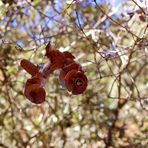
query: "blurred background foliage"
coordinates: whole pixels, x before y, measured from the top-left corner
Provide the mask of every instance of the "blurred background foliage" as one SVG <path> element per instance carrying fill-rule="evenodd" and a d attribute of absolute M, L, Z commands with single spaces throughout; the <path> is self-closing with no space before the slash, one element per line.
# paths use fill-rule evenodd
<path fill-rule="evenodd" d="M 44 147 L 51 148 L 111 148 L 146 148 L 148 144 L 148 53 L 148 32 L 147 27 L 148 17 L 148 2 L 144 0 L 71 0 L 0 0 L 0 98 L 0 147 L 21 148 L 25 147 L 30 148 Z M 72 95 L 59 84 L 57 71 L 49 77 L 46 83 L 46 102 L 40 105 L 36 105 L 27 100 L 23 94 L 25 81 L 31 77 L 20 66 L 20 60 L 25 58 L 36 64 L 45 64 L 49 61 L 45 56 L 45 46 L 50 41 L 54 49 L 58 49 L 61 51 L 69 51 L 76 56 L 76 60 L 83 66 L 89 81 L 88 87 L 84 93 L 76 96 Z"/>

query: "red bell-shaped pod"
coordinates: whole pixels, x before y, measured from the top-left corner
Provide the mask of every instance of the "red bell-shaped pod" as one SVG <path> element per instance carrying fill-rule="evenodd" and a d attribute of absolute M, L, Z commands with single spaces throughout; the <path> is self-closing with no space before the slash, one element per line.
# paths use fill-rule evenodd
<path fill-rule="evenodd" d="M 25 92 L 24 93 L 25 95 L 32 103 L 39 104 L 43 103 L 45 101 L 46 93 L 43 87 L 42 87 L 38 84 L 33 84 L 31 85 L 25 86 Z"/>
<path fill-rule="evenodd" d="M 72 92 L 72 94 L 76 95 L 80 94 L 84 92 L 87 86 L 88 82 L 88 80 L 84 73 L 85 72 L 74 70 L 72 70 L 68 72 L 65 76 L 63 81 L 66 88 L 71 92 Z"/>

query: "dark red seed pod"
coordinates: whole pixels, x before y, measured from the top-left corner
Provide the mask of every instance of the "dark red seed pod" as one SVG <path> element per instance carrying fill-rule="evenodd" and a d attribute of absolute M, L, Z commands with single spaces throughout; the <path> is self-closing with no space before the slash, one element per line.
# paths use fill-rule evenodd
<path fill-rule="evenodd" d="M 45 101 L 46 93 L 43 87 L 39 87 L 41 86 L 38 84 L 34 84 L 26 86 L 25 87 L 25 92 L 24 93 L 25 95 L 32 103 L 39 104 L 43 103 Z"/>
<path fill-rule="evenodd" d="M 63 74 L 61 74 L 61 81 L 70 92 L 72 92 L 72 94 L 76 95 L 80 94 L 84 92 L 87 86 L 88 82 L 87 78 L 84 73 L 85 72 L 74 70 L 69 71 L 67 74 L 66 74 L 64 78 L 62 78 L 62 75 L 64 76 L 64 72 Z"/>

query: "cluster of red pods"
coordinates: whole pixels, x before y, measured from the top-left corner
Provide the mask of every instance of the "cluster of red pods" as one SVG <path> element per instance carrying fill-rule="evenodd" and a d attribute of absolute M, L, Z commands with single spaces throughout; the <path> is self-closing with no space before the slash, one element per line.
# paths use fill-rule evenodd
<path fill-rule="evenodd" d="M 58 69 L 60 69 L 59 77 L 59 81 L 62 86 L 64 87 L 70 92 L 75 95 L 76 95 L 80 94 L 84 92 L 87 86 L 88 82 L 87 78 L 83 70 L 82 69 L 81 65 L 74 61 L 75 58 L 69 51 L 61 52 L 58 50 L 53 50 L 52 51 L 50 42 L 49 42 L 46 47 L 45 50 L 46 50 L 46 54 L 45 55 L 49 58 L 49 62 L 45 68 L 41 69 L 37 66 L 32 63 L 28 60 L 25 59 L 21 60 L 21 67 L 25 70 L 30 74 L 33 76 L 29 79 L 27 79 L 27 81 L 25 85 L 24 95 L 33 103 L 38 104 L 42 103 L 45 101 L 46 93 L 44 88 L 47 77 L 55 70 Z"/>

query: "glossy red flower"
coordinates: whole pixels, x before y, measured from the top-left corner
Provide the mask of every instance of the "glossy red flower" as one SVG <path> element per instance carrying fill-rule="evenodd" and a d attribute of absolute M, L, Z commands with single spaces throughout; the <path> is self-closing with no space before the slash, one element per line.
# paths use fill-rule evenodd
<path fill-rule="evenodd" d="M 38 84 L 33 84 L 31 85 L 25 86 L 25 92 L 24 93 L 27 98 L 33 103 L 38 104 L 43 103 L 45 101 L 46 93 L 43 87 L 42 87 Z"/>
<path fill-rule="evenodd" d="M 87 86 L 88 82 L 87 78 L 84 73 L 83 71 L 73 70 L 70 71 L 66 73 L 65 71 L 61 71 L 60 76 L 60 80 L 61 84 L 67 88 L 71 93 L 72 91 L 72 94 L 76 95 L 80 94 L 84 92 Z"/>
<path fill-rule="evenodd" d="M 45 79 L 43 77 L 41 73 L 38 73 L 30 79 L 28 79 L 25 86 L 25 90 L 24 93 L 25 95 L 31 102 L 36 104 L 43 103 L 45 100 L 46 93 L 43 87 L 44 87 L 45 83 Z"/>

